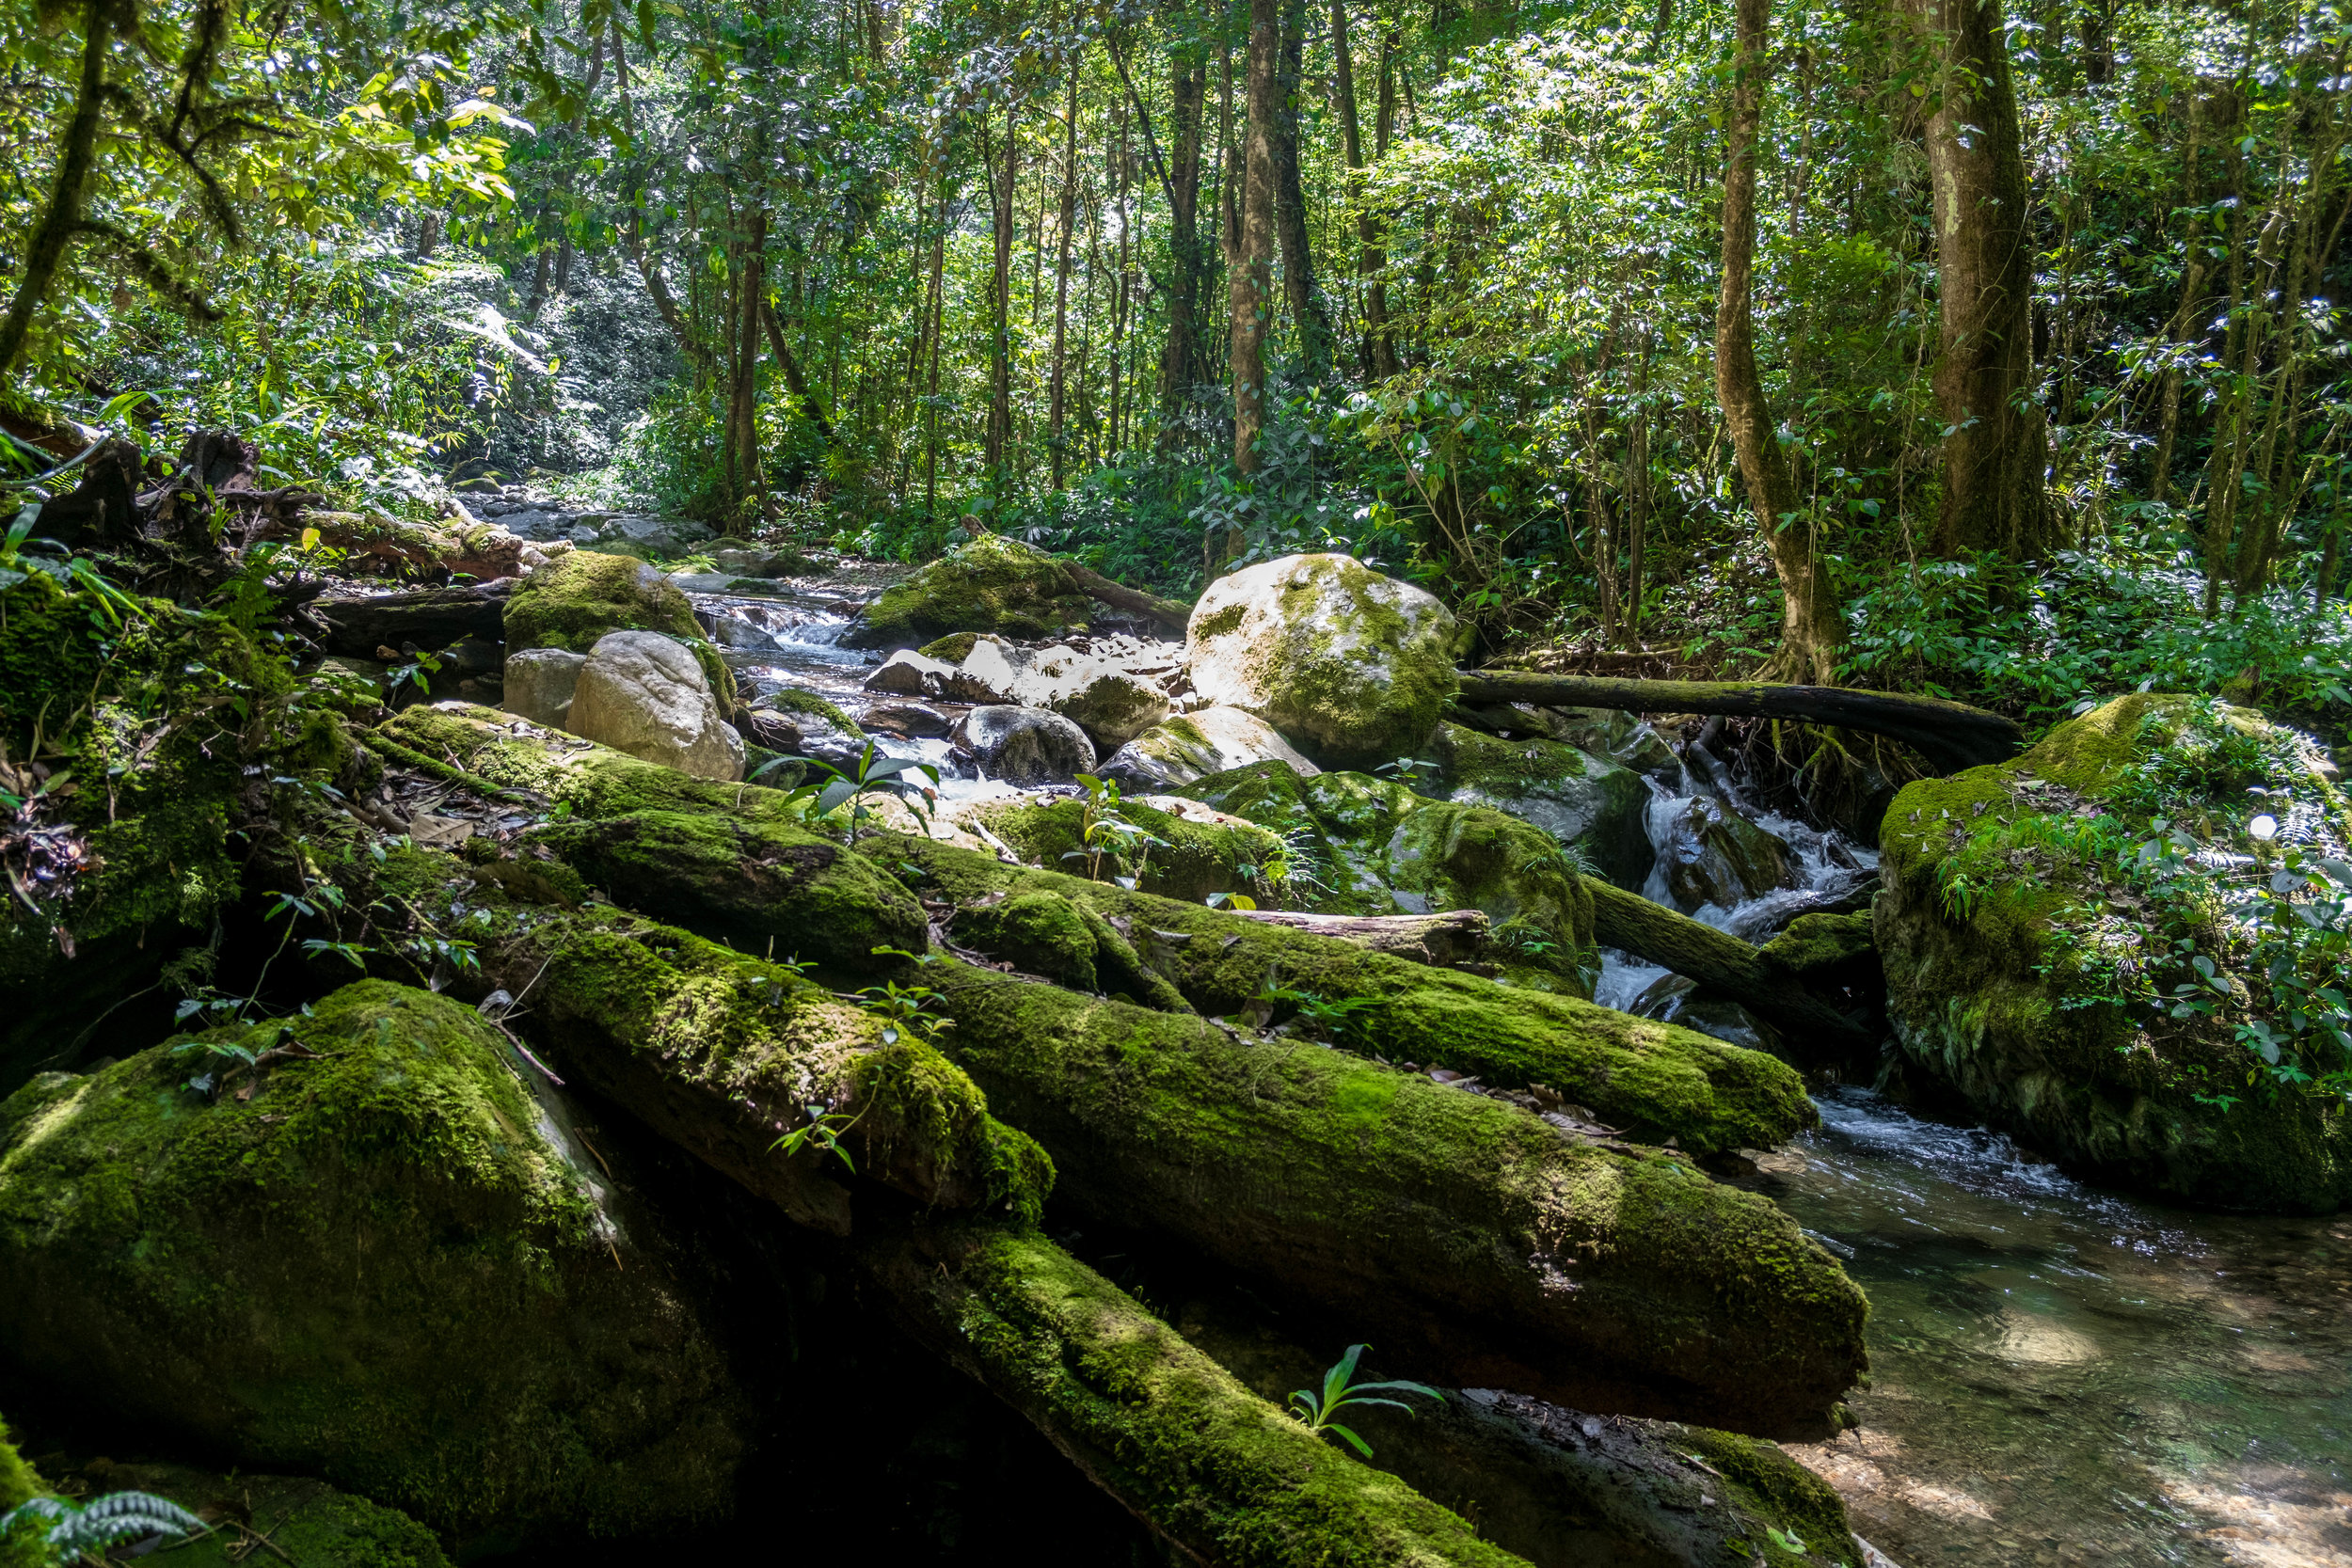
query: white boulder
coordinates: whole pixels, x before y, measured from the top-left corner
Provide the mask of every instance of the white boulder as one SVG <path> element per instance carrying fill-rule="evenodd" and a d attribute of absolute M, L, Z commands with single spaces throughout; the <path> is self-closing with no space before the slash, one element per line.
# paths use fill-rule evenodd
<path fill-rule="evenodd" d="M 734 783 L 743 776 L 746 752 L 739 733 L 723 720 L 701 664 L 692 651 L 675 639 L 654 631 L 617 631 L 596 641 L 580 670 L 565 727 L 575 734 L 641 758 L 704 778 Z"/>

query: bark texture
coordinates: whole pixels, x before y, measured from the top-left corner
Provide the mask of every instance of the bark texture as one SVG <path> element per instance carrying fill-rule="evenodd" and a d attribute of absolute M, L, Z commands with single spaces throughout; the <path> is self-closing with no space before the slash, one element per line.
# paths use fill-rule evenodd
<path fill-rule="evenodd" d="M 1756 156 L 1769 68 L 1769 0 L 1735 0 L 1736 42 L 1723 190 L 1723 274 L 1714 341 L 1716 387 L 1748 499 L 1774 565 L 1784 599 L 1781 642 L 1766 672 L 1778 678 L 1833 683 L 1843 630 L 1829 575 L 1788 471 L 1754 352 L 1752 292 L 1756 242 Z"/>
<path fill-rule="evenodd" d="M 1940 349 L 1932 383 L 1945 425 L 1942 506 L 1932 542 L 1940 554 L 1993 550 L 2015 560 L 2032 559 L 2053 543 L 2045 483 L 2047 443 L 2045 416 L 2035 402 L 2031 310 L 2033 245 L 2027 228 L 2029 193 L 2022 156 L 2019 117 L 1998 0 L 1901 0 L 1915 33 L 1936 55 L 1935 102 L 1926 127 L 1939 277 Z"/>

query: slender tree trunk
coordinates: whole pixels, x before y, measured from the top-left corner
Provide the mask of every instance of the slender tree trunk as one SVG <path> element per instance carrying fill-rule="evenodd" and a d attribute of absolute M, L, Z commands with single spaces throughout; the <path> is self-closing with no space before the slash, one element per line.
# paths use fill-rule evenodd
<path fill-rule="evenodd" d="M 1826 567 L 1817 552 L 1810 524 L 1801 510 L 1778 442 L 1753 348 L 1752 279 L 1756 244 L 1756 150 L 1760 135 L 1769 58 L 1769 0 L 1737 0 L 1735 66 L 1728 119 L 1723 193 L 1723 275 L 1714 344 L 1716 386 L 1741 477 L 1782 588 L 1784 611 L 1781 645 L 1767 667 L 1767 678 L 1834 685 L 1842 627 Z"/>
<path fill-rule="evenodd" d="M 1064 487 L 1065 457 L 1065 390 L 1069 283 L 1077 194 L 1077 141 L 1079 106 L 1079 56 L 1071 62 L 1060 204 L 1048 446 L 1050 452 L 1052 488 L 1057 492 Z"/>
<path fill-rule="evenodd" d="M 1645 588 L 1645 558 L 1651 491 L 1648 432 L 1649 411 L 1647 395 L 1652 347 L 1650 333 L 1645 327 L 1636 386 L 1636 400 L 1630 427 L 1624 490 L 1629 516 L 1626 532 L 1628 558 L 1621 622 L 1626 645 L 1638 651 L 1642 646 L 1640 624 Z"/>
<path fill-rule="evenodd" d="M 1940 69 L 1926 133 L 1938 260 L 1942 343 L 1932 383 L 1947 434 L 1943 442 L 1944 495 L 1933 544 L 1939 555 L 1991 549 L 2015 561 L 2034 558 L 2053 542 L 2045 476 L 2049 455 L 2046 419 L 2033 399 L 2032 249 L 2018 112 L 1998 0 L 1901 0 L 1916 33 L 1936 51 Z"/>
<path fill-rule="evenodd" d="M 1362 266 L 1367 281 L 1365 298 L 1369 363 L 1373 376 L 1385 379 L 1398 374 L 1400 368 L 1390 325 L 1386 279 L 1385 225 L 1376 216 L 1368 214 L 1360 220 L 1359 238 L 1362 247 Z M 1372 164 L 1384 161 L 1392 138 L 1395 119 L 1397 78 L 1394 55 L 1397 40 L 1392 32 L 1382 40 Z"/>
<path fill-rule="evenodd" d="M 1246 130 L 1240 150 L 1241 181 L 1238 219 L 1228 258 L 1232 385 L 1234 405 L 1233 465 L 1246 477 L 1258 467 L 1257 439 L 1263 425 L 1265 384 L 1263 345 L 1273 303 L 1272 273 L 1277 205 L 1276 141 L 1279 134 L 1280 77 L 1280 0 L 1251 0 Z"/>
<path fill-rule="evenodd" d="M 1206 266 L 1199 222 L 1207 81 L 1206 61 L 1195 54 L 1179 54 L 1171 59 L 1171 159 L 1167 173 L 1170 230 L 1170 286 L 1168 292 L 1168 328 L 1161 359 L 1160 388 L 1162 428 L 1159 442 L 1162 451 L 1173 451 L 1182 442 L 1182 414 L 1204 368 L 1199 344 L 1200 298 Z"/>
<path fill-rule="evenodd" d="M 13 369 L 29 333 L 33 318 L 49 291 L 75 236 L 82 231 L 87 185 L 96 162 L 95 146 L 105 103 L 105 69 L 111 34 L 111 7 L 106 0 L 90 0 L 84 16 L 85 36 L 78 94 L 63 135 L 47 209 L 25 245 L 24 270 L 5 321 L 0 321 L 0 376 Z"/>
<path fill-rule="evenodd" d="M 1272 140 L 1276 191 L 1276 214 L 1286 301 L 1298 337 L 1300 358 L 1309 381 L 1320 383 L 1330 371 L 1330 325 L 1313 278 L 1311 240 L 1300 168 L 1299 124 L 1306 10 L 1305 0 L 1281 0 L 1277 111 Z"/>
<path fill-rule="evenodd" d="M 1346 0 L 1331 0 L 1331 18 L 1334 62 L 1334 95 L 1340 120 L 1344 162 L 1349 173 L 1349 194 L 1352 203 L 1363 200 L 1365 162 L 1356 94 Z M 1359 212 L 1356 227 L 1359 248 L 1357 273 L 1362 294 L 1364 332 L 1360 341 L 1360 362 L 1367 375 L 1392 374 L 1392 367 L 1383 370 L 1376 345 L 1385 340 L 1386 287 L 1376 275 L 1382 264 L 1379 224 L 1369 213 Z M 1384 152 L 1393 106 L 1393 89 L 1388 74 L 1386 48 L 1383 44 L 1376 131 Z"/>
<path fill-rule="evenodd" d="M 1017 195 L 1017 103 L 1007 104 L 1001 164 L 995 182 L 993 270 L 992 285 L 992 387 L 983 459 L 992 487 L 1005 489 L 1011 435 L 1011 402 L 1009 287 Z"/>

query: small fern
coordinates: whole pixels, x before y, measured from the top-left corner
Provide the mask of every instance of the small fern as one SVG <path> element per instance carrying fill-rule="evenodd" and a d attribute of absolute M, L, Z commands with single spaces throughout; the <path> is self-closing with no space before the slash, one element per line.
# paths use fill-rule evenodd
<path fill-rule="evenodd" d="M 60 1497 L 36 1497 L 0 1517 L 0 1537 L 5 1537 L 21 1520 L 39 1519 L 50 1522 L 44 1539 L 60 1561 L 69 1561 L 84 1553 L 101 1553 L 119 1543 L 161 1535 L 196 1536 L 208 1528 L 198 1518 L 168 1499 L 134 1490 L 104 1495 L 83 1506 Z"/>

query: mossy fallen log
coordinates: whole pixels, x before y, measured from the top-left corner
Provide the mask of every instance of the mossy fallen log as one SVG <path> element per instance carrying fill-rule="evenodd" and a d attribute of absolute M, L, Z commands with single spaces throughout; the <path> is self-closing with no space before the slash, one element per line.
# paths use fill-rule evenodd
<path fill-rule="evenodd" d="M 1481 1540 L 1468 1523 L 1392 1476 L 1356 1463 L 1250 1390 L 1118 1288 L 1042 1237 L 1000 1227 L 912 1225 L 863 1233 L 850 1245 L 861 1271 L 893 1319 L 915 1339 L 980 1383 L 1030 1420 L 1057 1448 L 1190 1562 L 1231 1568 L 1292 1568 L 1308 1563 L 1349 1564 L 1351 1568 L 1523 1568 L 1522 1560 Z"/>
<path fill-rule="evenodd" d="M 478 583 L 417 589 L 358 597 L 321 599 L 312 608 L 330 631 L 326 644 L 335 654 L 373 658 L 381 646 L 399 650 L 411 646 L 434 652 L 470 635 L 493 641 L 501 641 L 503 619 L 516 582 L 512 578 Z"/>
<path fill-rule="evenodd" d="M 988 938 L 990 953 L 1068 986 L 1115 986 L 1153 1006 L 1168 1006 L 1152 983 L 1161 977 L 1199 1012 L 1225 1015 L 1246 1008 L 1271 985 L 1337 1002 L 1366 1001 L 1350 1015 L 1348 1044 L 1361 1051 L 1477 1075 L 1493 1087 L 1545 1084 L 1632 1134 L 1702 1153 L 1782 1143 L 1815 1119 L 1801 1079 L 1783 1063 L 1675 1026 L 1376 952 L 1345 942 L 1065 875 L 1008 865 L 992 857 L 901 833 L 870 834 L 854 856 L 804 829 L 779 791 L 701 781 L 485 709 L 449 703 L 403 710 L 378 732 L 409 755 L 490 788 L 522 789 L 571 809 L 570 819 L 540 831 L 544 842 L 630 906 L 706 934 L 823 963 L 848 971 L 872 968 L 874 946 L 922 947 L 922 912 L 899 879 L 962 911 L 991 906 L 984 918 L 949 927 L 959 940 Z M 761 897 L 827 855 L 821 919 L 808 918 L 805 891 L 766 904 Z M 1131 964 L 1075 911 L 1090 910 L 1145 961 Z"/>
<path fill-rule="evenodd" d="M 1804 1069 L 1866 1060 L 1877 1044 L 1876 1037 L 1862 1022 L 1836 1008 L 1812 991 L 1797 975 L 1747 942 L 1640 895 L 1595 880 L 1588 881 L 1594 898 L 1596 940 L 1664 967 L 1741 1005 L 1780 1030 L 1784 1050 Z"/>
<path fill-rule="evenodd" d="M 1301 1040 L 1246 1037 L 1204 1019 L 1168 1014 L 940 958 L 922 972 L 952 1022 L 941 1048 L 982 1086 L 994 1111 L 1036 1136 L 1054 1156 L 1067 1202 L 1090 1217 L 1157 1229 L 1353 1324 L 1394 1362 L 1436 1382 L 1517 1388 L 1581 1407 L 1705 1420 L 1777 1436 L 1834 1432 L 1836 1403 L 1865 1365 L 1863 1295 L 1829 1256 L 1767 1200 L 1709 1180 L 1679 1154 L 1593 1145 L 1513 1104 Z"/>
<path fill-rule="evenodd" d="M 1773 1529 L 1804 1545 L 1794 1557 L 1780 1549 L 1764 1555 L 1786 1567 L 1861 1564 L 1844 1506 L 1835 1490 L 1771 1442 L 1678 1423 L 1591 1414 L 1494 1389 L 1445 1390 L 1438 1400 L 1412 1399 L 1409 1412 L 1369 1406 L 1351 1413 L 1351 1425 L 1374 1450 L 1367 1462 L 1476 1519 L 1481 1537 L 1541 1568 L 1750 1568 Z M 1200 1287 L 1165 1270 L 1147 1270 L 1141 1289 L 1175 1303 L 1167 1314 L 1185 1338 L 1269 1401 L 1318 1384 L 1332 1353 L 1312 1354 L 1239 1291 Z M 1389 1373 L 1369 1356 L 1358 1376 L 1379 1380 Z"/>
<path fill-rule="evenodd" d="M 932 1207 L 1002 1212 L 1034 1224 L 1054 1180 L 1051 1163 L 1031 1138 L 991 1117 L 985 1098 L 965 1074 L 909 1031 L 836 998 L 787 966 L 750 958 L 685 932 L 606 910 L 519 919 L 485 958 L 485 972 L 522 1001 L 517 1023 L 556 1065 L 804 1225 L 840 1235 L 850 1229 L 850 1170 Z M 837 1158 L 818 1136 L 785 1150 L 779 1140 L 819 1120 L 847 1154 Z"/>
<path fill-rule="evenodd" d="M 1588 1107 L 1606 1121 L 1648 1141 L 1674 1139 L 1693 1153 L 1777 1145 L 1813 1122 L 1815 1114 L 1797 1073 L 1770 1056 L 1566 996 L 1511 987 L 1320 935 L 1057 873 L 1009 865 L 985 855 L 905 835 L 877 834 L 860 851 L 878 861 L 915 866 L 927 895 L 966 910 L 994 896 L 1033 895 L 1041 911 L 1085 904 L 1117 926 L 1199 1012 L 1218 1016 L 1241 1012 L 1275 987 L 1294 994 L 1273 1006 L 1277 1022 L 1295 1014 L 1300 995 L 1329 1004 L 1349 1004 L 1343 1043 L 1359 1052 L 1477 1075 L 1487 1086 L 1516 1088 L 1540 1083 Z M 952 941 L 984 934 L 958 916 L 946 927 Z M 1077 984 L 1073 974 L 1045 972 L 1047 979 Z"/>
<path fill-rule="evenodd" d="M 1278 911 L 1236 911 L 1247 919 L 1344 942 L 1374 951 L 1436 967 L 1454 968 L 1487 974 L 1494 974 L 1496 954 L 1490 919 L 1479 910 L 1455 910 L 1428 914 L 1386 916 L 1357 916 Z"/>
<path fill-rule="evenodd" d="M 1947 700 L 1883 691 L 1758 682 L 1692 682 L 1486 671 L 1461 671 L 1458 700 L 1472 706 L 1521 703 L 1552 707 L 1596 707 L 1645 713 L 1686 713 L 1792 720 L 1879 734 L 1908 745 L 1944 772 L 2010 760 L 2024 748 L 2022 727 L 2005 716 Z"/>

